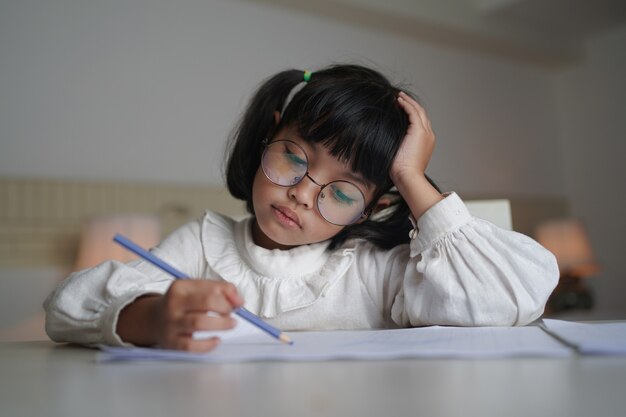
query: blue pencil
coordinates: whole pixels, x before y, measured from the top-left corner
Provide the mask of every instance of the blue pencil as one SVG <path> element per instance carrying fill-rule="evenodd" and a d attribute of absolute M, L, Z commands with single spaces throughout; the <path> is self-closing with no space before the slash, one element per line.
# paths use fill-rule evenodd
<path fill-rule="evenodd" d="M 173 276 L 177 279 L 190 279 L 190 277 L 159 258 L 150 252 L 144 249 L 127 238 L 117 233 L 113 240 L 135 254 L 165 271 Z M 293 344 L 293 341 L 281 331 L 265 322 L 255 315 L 242 307 L 240 307 L 234 310 L 234 313 L 284 343 Z"/>

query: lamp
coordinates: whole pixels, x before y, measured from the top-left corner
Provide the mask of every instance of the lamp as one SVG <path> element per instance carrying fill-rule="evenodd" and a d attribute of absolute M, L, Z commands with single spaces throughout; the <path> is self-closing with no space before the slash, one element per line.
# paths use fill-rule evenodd
<path fill-rule="evenodd" d="M 148 214 L 112 214 L 88 218 L 82 223 L 78 254 L 74 269 L 76 271 L 95 266 L 106 260 L 110 259 L 127 262 L 136 258 L 133 254 L 113 242 L 113 238 L 116 233 L 122 234 L 144 247 L 153 247 L 159 242 L 161 229 L 159 219 L 155 216 Z"/>
<path fill-rule="evenodd" d="M 591 309 L 593 305 L 591 292 L 583 283 L 581 279 L 595 275 L 601 270 L 600 266 L 596 261 L 591 246 L 586 229 L 580 220 L 572 218 L 565 218 L 545 222 L 538 226 L 535 233 L 537 241 L 554 254 L 557 260 L 560 272 L 560 278 L 559 283 L 548 301 L 547 312 L 554 313 L 566 310 L 579 309 Z"/>

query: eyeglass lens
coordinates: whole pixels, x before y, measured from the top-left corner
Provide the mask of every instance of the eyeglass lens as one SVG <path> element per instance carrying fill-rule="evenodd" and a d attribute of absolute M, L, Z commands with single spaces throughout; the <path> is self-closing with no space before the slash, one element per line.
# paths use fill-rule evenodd
<path fill-rule="evenodd" d="M 291 186 L 300 182 L 308 174 L 308 159 L 304 150 L 296 143 L 285 140 L 273 141 L 265 147 L 262 159 L 262 168 L 267 178 L 275 184 L 283 186 Z M 320 214 L 329 222 L 336 225 L 348 225 L 354 223 L 363 214 L 365 207 L 365 199 L 360 189 L 350 182 L 341 180 L 332 182 L 322 187 L 317 197 L 317 204 Z"/>

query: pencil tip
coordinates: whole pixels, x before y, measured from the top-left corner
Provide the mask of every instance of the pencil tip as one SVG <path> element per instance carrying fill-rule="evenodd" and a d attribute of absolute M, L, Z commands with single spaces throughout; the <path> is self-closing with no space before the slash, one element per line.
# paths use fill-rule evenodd
<path fill-rule="evenodd" d="M 294 343 L 287 335 L 283 334 L 282 333 L 279 337 L 279 340 L 286 344 L 293 345 Z"/>

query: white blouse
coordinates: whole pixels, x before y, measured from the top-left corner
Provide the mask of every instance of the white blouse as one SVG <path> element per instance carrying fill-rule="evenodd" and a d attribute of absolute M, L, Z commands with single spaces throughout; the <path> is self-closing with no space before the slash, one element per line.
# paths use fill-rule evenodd
<path fill-rule="evenodd" d="M 254 244 L 251 231 L 252 217 L 239 222 L 208 210 L 201 220 L 188 223 L 173 233 L 152 250 L 155 254 L 191 276 L 203 279 L 225 280 L 234 284 L 245 301 L 245 307 L 283 331 L 308 330 L 387 328 L 432 325 L 483 326 L 524 325 L 540 317 L 549 296 L 557 283 L 559 272 L 553 255 L 529 237 L 512 231 L 503 230 L 488 222 L 471 216 L 458 196 L 453 192 L 421 216 L 417 223 L 419 231 L 409 244 L 384 251 L 365 240 L 351 240 L 332 251 L 327 250 L 329 241 L 297 247 L 289 250 L 268 250 Z M 147 262 L 140 260 L 125 264 L 115 261 L 107 261 L 93 268 L 74 273 L 59 285 L 45 300 L 47 334 L 54 340 L 90 344 L 125 345 L 115 331 L 120 310 L 140 296 L 149 293 L 165 293 L 174 278 Z"/>

